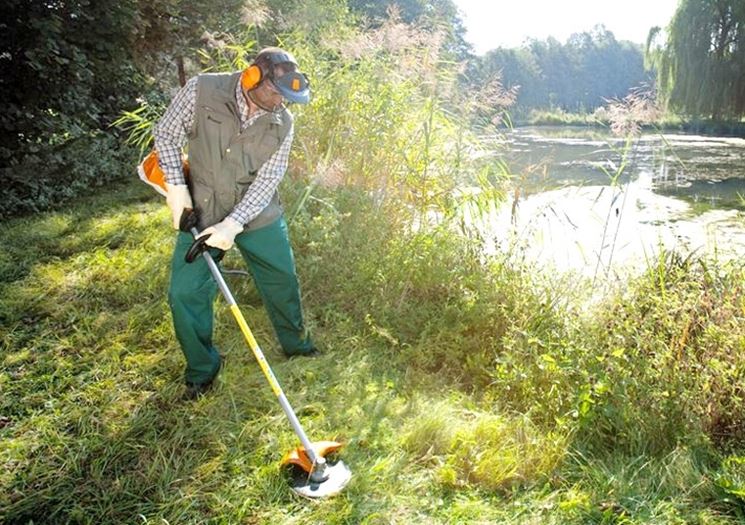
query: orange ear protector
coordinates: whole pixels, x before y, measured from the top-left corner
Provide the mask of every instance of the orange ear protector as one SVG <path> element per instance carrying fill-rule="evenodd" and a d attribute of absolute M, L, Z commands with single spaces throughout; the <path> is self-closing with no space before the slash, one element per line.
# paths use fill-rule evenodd
<path fill-rule="evenodd" d="M 255 89 L 267 78 L 273 83 L 275 89 L 282 97 L 291 102 L 305 104 L 309 103 L 309 83 L 306 75 L 295 70 L 298 62 L 288 53 L 280 50 L 273 52 L 262 51 L 257 58 L 268 62 L 266 74 L 256 62 L 242 71 L 240 80 L 242 90 L 249 92 Z M 287 63 L 296 66 L 290 71 L 285 71 L 283 75 L 275 79 L 274 67 Z"/>
<path fill-rule="evenodd" d="M 260 84 L 264 77 L 262 70 L 258 65 L 254 64 L 243 70 L 241 77 L 241 85 L 242 89 L 249 91 L 256 88 Z"/>

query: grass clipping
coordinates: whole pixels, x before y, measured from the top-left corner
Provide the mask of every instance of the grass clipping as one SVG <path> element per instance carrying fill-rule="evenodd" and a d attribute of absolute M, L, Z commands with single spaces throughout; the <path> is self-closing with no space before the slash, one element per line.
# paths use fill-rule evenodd
<path fill-rule="evenodd" d="M 444 486 L 454 488 L 469 486 L 488 490 L 505 492 L 521 487 L 530 487 L 547 480 L 564 458 L 567 450 L 567 437 L 553 432 L 544 433 L 525 416 L 505 417 L 493 414 L 459 410 L 446 404 L 440 404 L 414 419 L 403 437 L 403 447 L 422 463 L 434 466 L 437 480 Z"/>

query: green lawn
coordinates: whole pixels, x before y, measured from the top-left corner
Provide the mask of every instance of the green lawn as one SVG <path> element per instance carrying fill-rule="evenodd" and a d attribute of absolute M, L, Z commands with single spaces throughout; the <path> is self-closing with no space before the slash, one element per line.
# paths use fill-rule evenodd
<path fill-rule="evenodd" d="M 19 218 L 0 225 L 0 361 L 0 523 L 317 523 L 726 524 L 745 523 L 745 273 L 738 267 L 723 268 L 672 256 L 589 311 L 578 306 L 572 282 L 544 278 L 500 259 L 484 260 L 476 245 L 444 231 L 410 233 L 390 211 L 349 190 L 308 202 L 290 225 L 309 322 L 325 355 L 314 360 L 284 360 L 249 277 L 227 277 L 241 308 L 311 439 L 336 439 L 347 443 L 341 454 L 354 476 L 342 496 L 309 502 L 292 493 L 278 464 L 283 454 L 298 443 L 222 299 L 218 299 L 216 340 L 227 360 L 213 392 L 195 403 L 181 401 L 183 359 L 173 335 L 165 296 L 173 237 L 165 205 L 135 180 L 57 211 Z M 288 183 L 285 193 L 290 210 L 302 190 Z M 240 258 L 230 253 L 223 266 L 240 268 Z"/>

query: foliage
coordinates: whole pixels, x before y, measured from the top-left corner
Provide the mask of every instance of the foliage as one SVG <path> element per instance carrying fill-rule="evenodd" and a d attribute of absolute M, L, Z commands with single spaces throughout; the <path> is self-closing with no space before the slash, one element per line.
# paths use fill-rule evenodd
<path fill-rule="evenodd" d="M 542 126 L 562 125 L 571 126 L 586 126 L 599 125 L 607 120 L 603 118 L 598 118 L 598 112 L 603 112 L 602 106 L 591 115 L 572 113 L 568 113 L 561 110 L 550 111 L 546 110 L 530 110 L 524 121 L 531 125 Z"/>
<path fill-rule="evenodd" d="M 470 523 L 531 522 L 555 525 L 612 522 L 736 524 L 742 520 L 742 473 L 741 420 L 743 275 L 736 267 L 729 274 L 698 263 L 666 260 L 622 294 L 579 315 L 556 298 L 563 287 L 539 282 L 495 259 L 484 269 L 474 246 L 442 230 L 428 237 L 410 230 L 391 201 L 382 208 L 368 192 L 352 189 L 318 190 L 290 223 L 309 322 L 326 353 L 312 364 L 282 358 L 251 281 L 231 277 L 229 284 L 312 438 L 337 438 L 347 443 L 342 455 L 355 474 L 344 496 L 311 504 L 292 496 L 276 463 L 297 442 L 222 301 L 217 303 L 216 338 L 227 364 L 211 395 L 191 405 L 180 401 L 182 358 L 170 328 L 164 291 L 172 242 L 167 210 L 149 188 L 135 180 L 59 211 L 8 221 L 2 232 L 0 331 L 2 366 L 0 408 L 0 513 L 5 522 L 180 523 L 210 521 L 270 523 Z M 306 185 L 289 181 L 282 190 L 289 209 L 294 208 Z M 223 265 L 233 267 L 239 256 L 229 252 Z"/>
<path fill-rule="evenodd" d="M 497 74 L 507 89 L 514 88 L 518 90 L 515 112 L 517 117 L 522 117 L 531 110 L 541 109 L 585 113 L 590 113 L 604 104 L 607 99 L 624 97 L 630 89 L 649 81 L 650 77 L 644 72 L 641 49 L 633 43 L 617 41 L 612 33 L 602 26 L 597 26 L 592 31 L 573 34 L 564 45 L 552 37 L 545 41 L 531 40 L 518 49 L 499 48 L 474 61 L 467 74 L 467 80 L 470 85 L 478 85 Z"/>
<path fill-rule="evenodd" d="M 131 162 L 131 156 L 117 144 L 117 138 L 101 133 L 123 105 L 133 101 L 143 81 L 131 63 L 127 42 L 129 29 L 134 22 L 135 14 L 130 3 L 112 2 L 38 2 L 23 0 L 5 1 L 0 9 L 0 19 L 13 22 L 5 27 L 0 53 L 0 98 L 3 106 L 0 112 L 0 174 L 5 182 L 1 191 L 4 204 L 0 218 L 59 205 L 70 197 L 93 187 L 100 186 L 125 172 L 123 161 Z"/>
<path fill-rule="evenodd" d="M 485 252 L 479 240 L 457 232 L 463 208 L 477 200 L 461 190 L 467 184 L 491 201 L 505 174 L 490 162 L 491 145 L 467 125 L 486 116 L 460 87 L 445 35 L 407 24 L 396 12 L 364 30 L 343 1 L 297 2 L 279 18 L 280 0 L 263 4 L 270 16 L 230 35 L 214 35 L 201 49 L 199 65 L 217 70 L 236 67 L 247 53 L 269 43 L 270 29 L 284 27 L 278 40 L 294 52 L 313 80 L 313 104 L 295 109 L 298 124 L 291 171 L 282 188 L 309 324 L 325 353 L 312 363 L 282 359 L 253 283 L 231 277 L 229 283 L 310 436 L 344 440 L 343 456 L 355 475 L 344 496 L 310 505 L 292 496 L 275 462 L 297 442 L 222 301 L 216 304 L 216 342 L 228 359 L 211 395 L 191 404 L 180 401 L 183 361 L 168 318 L 165 292 L 173 239 L 163 201 L 135 179 L 119 184 L 117 168 L 131 170 L 133 151 L 92 130 L 64 140 L 55 164 L 40 156 L 27 169 L 49 172 L 73 193 L 78 180 L 105 182 L 108 188 L 60 210 L 6 221 L 0 233 L 0 363 L 0 521 L 107 523 L 550 523 L 737 523 L 742 521 L 745 334 L 742 267 L 667 254 L 624 290 L 584 309 L 577 280 L 559 281 Z M 158 97 L 148 98 L 147 108 L 124 115 L 140 145 L 159 110 Z M 40 185 L 23 198 L 34 202 L 61 196 Z M 222 264 L 230 268 L 240 259 L 230 251 Z M 506 106 L 511 90 L 495 89 Z"/>
<path fill-rule="evenodd" d="M 134 99 L 139 79 L 129 60 L 129 52 L 126 44 L 127 30 L 133 22 L 134 13 L 130 5 L 117 2 L 49 2 L 43 3 L 24 0 L 4 1 L 1 14 L 2 19 L 15 21 L 3 33 L 0 63 L 0 97 L 4 106 L 0 116 L 1 159 L 4 166 L 19 164 L 27 153 L 42 157 L 46 150 L 71 138 L 79 137 L 91 129 L 97 129 L 119 110 L 119 105 Z"/>
<path fill-rule="evenodd" d="M 205 31 L 217 34 L 226 33 L 239 30 L 246 20 L 256 21 L 261 19 L 262 3 L 257 1 L 233 0 L 193 0 L 189 2 L 183 2 L 176 0 L 137 0 L 129 2 L 135 5 L 136 21 L 130 28 L 129 42 L 135 62 L 139 68 L 148 74 L 160 77 L 164 75 L 166 68 L 170 67 L 172 72 L 176 72 L 177 59 L 192 56 L 201 46 L 205 38 Z M 171 80 L 173 76 L 169 75 L 165 79 Z"/>
<path fill-rule="evenodd" d="M 658 86 L 661 100 L 674 110 L 695 117 L 709 117 L 715 120 L 722 119 L 739 120 L 745 113 L 745 4 L 739 0 L 681 0 L 667 31 L 666 41 L 660 45 L 661 28 L 653 28 L 650 32 L 647 45 L 647 61 L 659 70 Z"/>
<path fill-rule="evenodd" d="M 348 0 L 349 9 L 354 13 L 361 15 L 374 25 L 380 24 L 387 19 L 391 8 L 399 12 L 403 22 L 412 25 L 417 25 L 427 31 L 442 31 L 446 32 L 445 48 L 456 60 L 465 59 L 470 53 L 470 45 L 465 40 L 466 31 L 458 12 L 456 4 L 451 0 L 395 0 L 391 2 L 382 2 L 371 0 Z"/>
<path fill-rule="evenodd" d="M 741 443 L 745 436 L 742 416 L 745 412 L 745 371 L 742 367 L 745 337 L 741 320 L 745 307 L 742 284 L 738 279 L 741 269 L 727 272 L 715 264 L 670 253 L 660 258 L 647 274 L 629 286 L 628 294 L 612 302 L 589 335 L 597 348 L 589 374 L 595 384 L 588 393 L 590 432 L 595 443 L 605 443 L 610 447 L 629 446 L 639 450 L 662 450 L 684 440 L 694 446 L 698 440 L 710 441 L 724 448 Z"/>
<path fill-rule="evenodd" d="M 122 129 L 127 135 L 127 143 L 138 147 L 141 158 L 152 147 L 153 141 L 153 129 L 157 120 L 163 113 L 165 109 L 163 104 L 156 105 L 152 104 L 147 101 L 143 101 L 139 107 L 131 111 L 124 111 L 112 124 Z"/>
<path fill-rule="evenodd" d="M 3 207 L 0 211 L 0 221 L 15 216 L 63 206 L 73 197 L 107 189 L 112 183 L 132 176 L 137 160 L 137 151 L 124 145 L 118 137 L 100 132 L 86 134 L 67 141 L 63 145 L 50 146 L 43 152 L 36 148 L 31 148 L 23 163 L 17 166 L 3 170 L 4 182 L 0 195 L 3 201 Z"/>

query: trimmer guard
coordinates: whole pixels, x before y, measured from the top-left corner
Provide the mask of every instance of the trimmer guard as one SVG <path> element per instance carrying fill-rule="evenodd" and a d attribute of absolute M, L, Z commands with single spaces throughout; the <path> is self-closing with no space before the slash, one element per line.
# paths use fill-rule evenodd
<path fill-rule="evenodd" d="M 281 462 L 282 467 L 292 464 L 297 466 L 307 473 L 311 472 L 313 465 L 305 450 L 302 446 L 288 452 L 283 458 Z M 342 444 L 334 441 L 319 441 L 312 443 L 314 452 L 321 457 L 325 457 L 329 454 L 335 452 L 343 446 Z"/>
<path fill-rule="evenodd" d="M 342 461 L 331 463 L 325 461 L 325 457 L 341 448 L 343 444 L 333 441 L 312 442 L 313 450 L 318 458 L 324 458 L 320 460 L 324 462 L 323 470 L 317 469 L 314 473 L 314 466 L 307 454 L 304 447 L 299 447 L 287 453 L 281 462 L 282 466 L 295 466 L 292 478 L 292 488 L 297 494 L 309 498 L 321 498 L 331 496 L 340 493 L 351 479 L 351 472 Z M 321 472 L 323 476 L 321 480 L 315 480 Z"/>

